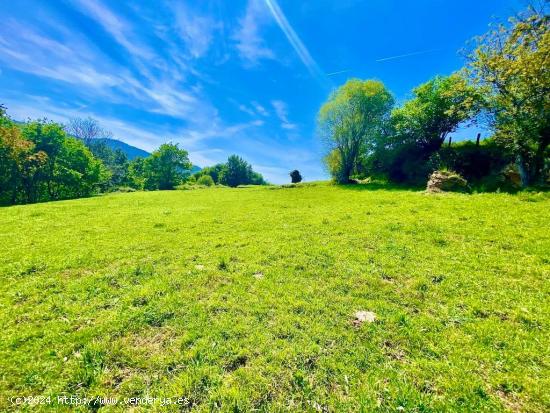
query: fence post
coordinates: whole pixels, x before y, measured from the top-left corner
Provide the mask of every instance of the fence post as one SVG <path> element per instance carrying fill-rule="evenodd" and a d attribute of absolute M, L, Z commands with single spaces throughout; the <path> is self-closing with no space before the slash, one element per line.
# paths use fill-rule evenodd
<path fill-rule="evenodd" d="M 481 133 L 478 133 L 477 135 L 476 142 L 476 146 L 479 146 L 480 144 L 480 139 Z"/>

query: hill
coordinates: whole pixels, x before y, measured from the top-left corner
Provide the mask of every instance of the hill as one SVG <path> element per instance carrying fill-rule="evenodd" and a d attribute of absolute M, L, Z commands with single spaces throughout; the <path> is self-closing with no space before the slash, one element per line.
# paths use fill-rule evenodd
<path fill-rule="evenodd" d="M 114 150 L 118 149 L 122 150 L 130 161 L 138 157 L 146 158 L 146 157 L 150 156 L 150 153 L 144 150 L 128 144 L 122 141 L 116 139 L 110 138 L 101 138 L 96 140 L 105 143 L 109 147 Z M 191 173 L 195 173 L 201 170 L 200 166 L 193 165 L 191 169 Z"/>
<path fill-rule="evenodd" d="M 0 208 L 1 233 L 0 346 L 0 410 L 10 410 L 8 395 L 63 395 L 118 397 L 124 410 L 123 397 L 183 397 L 187 406 L 157 407 L 161 411 L 406 411 L 548 411 L 549 376 L 549 321 L 548 316 L 550 229 L 548 219 L 550 198 L 543 194 L 454 194 L 432 195 L 397 188 L 317 184 L 292 187 L 219 188 L 113 194 L 93 198 Z M 59 411 L 74 411 L 66 406 Z"/>
<path fill-rule="evenodd" d="M 137 157 L 147 158 L 150 154 L 150 153 L 144 150 L 128 144 L 122 141 L 116 139 L 108 138 L 101 138 L 96 140 L 105 143 L 109 147 L 114 150 L 119 149 L 124 152 L 129 160 L 133 160 Z"/>

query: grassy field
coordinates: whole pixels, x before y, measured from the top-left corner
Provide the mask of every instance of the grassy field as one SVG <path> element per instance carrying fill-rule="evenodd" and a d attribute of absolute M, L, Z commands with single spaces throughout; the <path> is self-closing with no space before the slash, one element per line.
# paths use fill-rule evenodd
<path fill-rule="evenodd" d="M 390 412 L 493 411 L 541 412 L 550 409 L 549 293 L 550 257 L 550 196 L 543 194 L 427 195 L 421 192 L 369 186 L 337 187 L 322 183 L 293 188 L 271 187 L 115 194 L 101 197 L 0 209 L 0 410 L 74 410 L 74 406 L 52 404 L 39 406 L 12 405 L 12 396 L 62 395 L 118 397 L 119 404 L 102 406 L 97 400 L 79 410 L 127 411 L 123 397 L 185 398 L 184 406 L 139 405 L 136 410 L 171 411 L 386 411 Z M 375 312 L 376 322 L 357 323 L 354 314 L 361 310 Z"/>

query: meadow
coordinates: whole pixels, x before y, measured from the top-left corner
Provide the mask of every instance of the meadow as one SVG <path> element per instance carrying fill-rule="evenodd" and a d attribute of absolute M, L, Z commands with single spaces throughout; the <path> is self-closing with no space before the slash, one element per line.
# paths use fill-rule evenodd
<path fill-rule="evenodd" d="M 128 404 L 104 405 L 97 401 L 79 407 L 56 404 L 13 405 L 13 396 L 146 397 L 185 398 L 184 405 L 160 406 L 160 402 L 136 406 L 134 411 L 267 411 L 494 412 L 507 411 L 540 412 L 550 410 L 549 292 L 550 258 L 550 195 L 542 193 L 438 194 L 374 185 L 333 186 L 325 182 L 286 187 L 276 186 L 123 193 L 83 199 L 1 208 L 0 218 L 0 411 L 128 411 Z M 375 322 L 357 321 L 356 311 L 374 312 Z"/>

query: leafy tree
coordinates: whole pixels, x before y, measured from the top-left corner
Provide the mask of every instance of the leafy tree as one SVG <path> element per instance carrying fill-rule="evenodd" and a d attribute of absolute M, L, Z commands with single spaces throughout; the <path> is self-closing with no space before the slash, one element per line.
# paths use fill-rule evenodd
<path fill-rule="evenodd" d="M 89 196 L 96 192 L 98 184 L 108 176 L 108 172 L 100 160 L 94 158 L 90 150 L 85 146 L 83 142 L 76 139 L 67 137 L 58 156 L 54 172 L 54 199 L 63 199 L 83 197 Z"/>
<path fill-rule="evenodd" d="M 202 175 L 196 182 L 197 184 L 207 186 L 211 186 L 215 185 L 215 183 L 213 179 L 210 175 Z"/>
<path fill-rule="evenodd" d="M 138 189 L 144 189 L 145 183 L 145 173 L 146 165 L 145 158 L 137 157 L 128 163 L 128 177 L 127 175 L 128 184 L 130 187 Z"/>
<path fill-rule="evenodd" d="M 390 93 L 381 82 L 372 80 L 362 81 L 358 79 L 351 79 L 332 94 L 320 110 L 318 119 L 319 131 L 327 146 L 328 153 L 338 152 L 339 162 L 333 163 L 329 169 L 338 183 L 346 183 L 350 181 L 350 176 L 356 167 L 361 151 L 369 151 L 374 148 L 384 129 L 385 124 L 394 101 Z M 337 170 L 332 169 L 335 165 L 339 166 Z"/>
<path fill-rule="evenodd" d="M 12 124 L 14 124 L 13 123 L 7 114 L 7 109 L 5 105 L 1 104 L 0 105 L 0 126 L 8 126 Z"/>
<path fill-rule="evenodd" d="M 251 184 L 252 180 L 252 168 L 250 164 L 240 157 L 236 155 L 231 155 L 228 159 L 227 163 L 224 166 L 220 174 L 220 182 L 225 185 L 232 187 L 236 187 L 239 185 Z"/>
<path fill-rule="evenodd" d="M 208 175 L 211 176 L 213 180 L 216 184 L 220 183 L 220 175 L 224 167 L 224 164 L 220 163 L 210 167 L 205 167 L 196 173 L 194 175 L 196 179 L 200 179 L 199 178 L 204 175 Z"/>
<path fill-rule="evenodd" d="M 76 139 L 67 137 L 61 125 L 43 120 L 28 122 L 20 128 L 14 124 L 0 127 L 0 180 L 2 184 L 0 191 L 0 198 L 3 203 L 31 202 L 88 196 L 97 191 L 97 185 L 105 171 L 101 162 L 93 157 L 91 153 L 82 142 Z"/>
<path fill-rule="evenodd" d="M 290 172 L 291 182 L 294 183 L 298 183 L 302 181 L 302 177 L 299 171 L 297 170 L 292 170 L 294 171 Z"/>
<path fill-rule="evenodd" d="M 260 173 L 256 172 L 257 171 L 252 171 L 250 183 L 252 185 L 265 185 L 268 183 L 267 182 Z"/>
<path fill-rule="evenodd" d="M 42 198 L 47 199 L 56 199 L 55 192 L 55 172 L 57 159 L 65 142 L 66 136 L 63 127 L 59 124 L 44 119 L 29 122 L 24 125 L 22 129 L 23 137 L 28 140 L 34 143 L 36 152 L 44 152 L 47 156 L 45 167 L 40 169 L 39 181 L 44 184 L 47 192 Z M 43 188 L 37 188 L 38 192 L 42 193 Z"/>
<path fill-rule="evenodd" d="M 188 158 L 188 152 L 178 147 L 178 144 L 167 143 L 161 145 L 157 150 L 152 153 L 150 157 L 146 158 L 144 162 L 144 185 L 146 189 L 158 189 L 163 190 L 172 189 L 183 181 L 185 176 L 188 172 L 192 165 Z"/>
<path fill-rule="evenodd" d="M 413 183 L 424 184 L 429 174 L 439 167 L 437 153 L 448 135 L 456 130 L 459 125 L 471 120 L 479 113 L 482 103 L 482 94 L 459 74 L 444 77 L 438 76 L 419 86 L 414 89 L 412 98 L 391 112 L 389 127 L 376 143 L 373 150 L 361 154 L 358 168 L 363 174 L 371 176 L 381 174 L 387 175 L 391 180 Z"/>
<path fill-rule="evenodd" d="M 449 134 L 455 131 L 460 124 L 473 118 L 478 114 L 481 107 L 481 93 L 473 87 L 459 74 L 453 74 L 445 77 L 438 76 L 417 87 L 413 91 L 413 98 L 404 103 L 401 107 L 394 109 L 391 115 L 392 125 L 395 129 L 395 140 L 398 145 L 411 143 L 418 147 L 428 156 L 440 148 Z"/>
<path fill-rule="evenodd" d="M 501 24 L 477 39 L 478 46 L 470 56 L 468 68 L 471 79 L 475 84 L 484 88 L 488 95 L 488 107 L 491 123 L 496 131 L 496 138 L 514 150 L 521 166 L 524 184 L 542 179 L 544 163 L 549 158 L 548 149 L 550 141 L 550 17 L 547 2 L 539 11 L 532 7 L 525 12 L 511 19 L 509 24 Z"/>
<path fill-rule="evenodd" d="M 5 124 L 0 127 L 0 202 L 3 204 L 14 204 L 20 201 L 32 202 L 35 197 L 34 182 L 37 174 L 46 162 L 47 156 L 44 151 L 35 152 L 35 145 L 31 142 L 23 138 L 20 129 L 14 125 Z"/>

